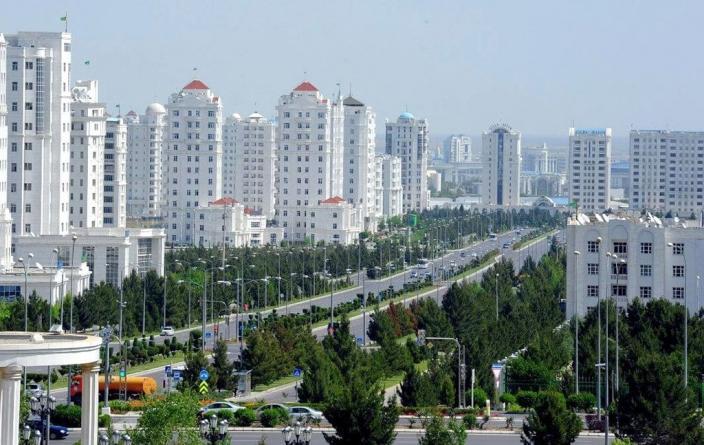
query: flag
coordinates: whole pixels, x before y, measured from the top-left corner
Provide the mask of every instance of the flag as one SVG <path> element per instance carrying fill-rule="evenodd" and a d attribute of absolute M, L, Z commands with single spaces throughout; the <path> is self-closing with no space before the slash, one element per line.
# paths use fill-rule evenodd
<path fill-rule="evenodd" d="M 60 21 L 66 22 L 68 18 L 67 14 L 66 16 L 64 16 L 60 17 Z"/>
<path fill-rule="evenodd" d="M 577 206 L 578 206 L 576 201 L 570 201 L 568 204 L 568 206 L 573 208 L 577 208 Z"/>
<path fill-rule="evenodd" d="M 90 60 L 85 60 L 84 63 L 84 65 L 90 65 Z"/>

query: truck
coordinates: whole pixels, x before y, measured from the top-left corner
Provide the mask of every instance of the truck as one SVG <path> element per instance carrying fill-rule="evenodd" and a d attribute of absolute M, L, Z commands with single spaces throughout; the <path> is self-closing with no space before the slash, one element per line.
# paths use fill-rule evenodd
<path fill-rule="evenodd" d="M 128 399 L 137 399 L 146 396 L 153 395 L 157 389 L 157 383 L 152 377 L 127 376 L 124 381 Z M 70 393 L 72 401 L 77 404 L 81 403 L 82 390 L 83 388 L 82 375 L 75 375 L 72 379 Z M 118 398 L 120 391 L 120 379 L 116 376 L 111 376 L 108 388 L 108 396 L 109 400 Z M 99 399 L 102 401 L 104 397 L 105 387 L 105 379 L 104 375 L 100 375 L 98 379 L 99 393 Z"/>

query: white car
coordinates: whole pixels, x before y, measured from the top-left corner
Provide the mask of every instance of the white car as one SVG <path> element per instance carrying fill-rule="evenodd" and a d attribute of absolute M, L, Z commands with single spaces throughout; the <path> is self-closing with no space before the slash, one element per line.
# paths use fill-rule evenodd
<path fill-rule="evenodd" d="M 224 401 L 219 402 L 214 402 L 207 405 L 201 408 L 198 415 L 202 418 L 209 416 L 207 415 L 217 414 L 218 411 L 225 410 L 229 411 L 233 413 L 239 410 L 244 409 L 244 407 L 239 405 Z"/>
<path fill-rule="evenodd" d="M 160 336 L 173 336 L 175 335 L 175 331 L 173 327 L 171 326 L 166 326 L 162 328 Z"/>
<path fill-rule="evenodd" d="M 303 421 L 311 419 L 322 421 L 326 420 L 321 411 L 315 410 L 311 408 L 303 406 L 294 406 L 289 408 L 289 414 L 292 421 L 302 420 Z"/>

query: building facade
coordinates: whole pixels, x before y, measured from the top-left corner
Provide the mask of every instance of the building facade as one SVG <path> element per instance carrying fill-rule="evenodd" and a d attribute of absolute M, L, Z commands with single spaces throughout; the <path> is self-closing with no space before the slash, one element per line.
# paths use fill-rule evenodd
<path fill-rule="evenodd" d="M 482 135 L 482 184 L 481 192 L 483 206 L 520 206 L 519 198 L 521 166 L 521 133 L 504 124 L 499 124 L 493 126 Z"/>
<path fill-rule="evenodd" d="M 7 204 L 8 194 L 7 182 L 8 176 L 7 166 L 8 164 L 8 143 L 6 90 L 7 68 L 6 62 L 7 46 L 4 36 L 0 32 L 0 271 L 10 268 L 12 264 L 11 246 L 12 218 Z"/>
<path fill-rule="evenodd" d="M 402 173 L 401 178 L 403 190 L 403 212 L 421 211 L 428 208 L 429 202 L 429 194 L 427 184 L 428 152 L 429 135 L 428 124 L 425 119 L 416 119 L 410 112 L 403 112 L 395 122 L 386 122 L 386 153 L 400 158 Z"/>
<path fill-rule="evenodd" d="M 164 182 L 164 166 L 166 135 L 168 130 L 166 110 L 164 106 L 158 103 L 152 103 L 146 109 L 145 114 L 140 116 L 132 110 L 125 117 L 127 128 L 127 214 L 129 218 L 160 218 L 165 194 Z"/>
<path fill-rule="evenodd" d="M 219 97 L 215 96 L 207 85 L 199 80 L 193 80 L 179 92 L 172 95 L 167 106 L 168 129 L 166 141 L 166 173 L 163 178 L 165 191 L 164 204 L 162 215 L 166 225 L 168 242 L 176 244 L 195 244 L 195 209 L 222 196 L 222 105 Z"/>
<path fill-rule="evenodd" d="M 344 116 L 344 129 L 343 186 L 342 197 L 359 210 L 359 216 L 363 222 L 365 230 L 376 231 L 376 215 L 375 180 L 376 166 L 375 155 L 376 147 L 375 140 L 376 136 L 375 123 L 376 115 L 371 108 L 353 97 L 349 96 L 343 100 Z"/>
<path fill-rule="evenodd" d="M 72 100 L 70 84 L 71 62 L 71 35 L 67 33 L 48 33 L 20 32 L 13 35 L 5 35 L 7 56 L 6 98 L 8 106 L 7 122 L 8 128 L 8 163 L 11 168 L 8 173 L 8 202 L 12 214 L 14 235 L 32 234 L 60 234 L 69 232 L 69 181 L 71 105 Z"/>
<path fill-rule="evenodd" d="M 279 176 L 276 218 L 284 230 L 284 237 L 291 242 L 304 242 L 309 231 L 310 215 L 310 207 L 319 205 L 323 201 L 331 197 L 341 195 L 343 178 L 342 172 L 343 154 L 342 134 L 343 130 L 343 117 L 341 100 L 334 104 L 322 95 L 316 87 L 309 82 L 303 82 L 290 93 L 282 96 L 277 107 L 279 129 Z"/>
<path fill-rule="evenodd" d="M 107 117 L 106 123 L 105 145 L 104 152 L 104 162 L 103 227 L 126 227 L 127 205 L 127 160 L 127 127 L 123 119 L 119 117 L 115 118 Z"/>
<path fill-rule="evenodd" d="M 631 163 L 630 184 L 630 203 L 632 209 L 644 209 L 666 213 L 671 211 L 674 215 L 687 216 L 693 213 L 698 215 L 704 207 L 704 132 L 696 131 L 644 130 L 635 130 L 630 132 L 630 159 Z"/>
<path fill-rule="evenodd" d="M 72 90 L 73 102 L 71 106 L 70 169 L 70 199 L 69 221 L 71 227 L 77 228 L 90 227 L 102 227 L 103 221 L 104 163 L 105 135 L 106 131 L 105 124 L 106 120 L 104 104 L 98 102 L 98 88 L 97 81 L 77 81 L 75 86 Z M 30 210 L 31 203 L 26 203 L 25 211 Z"/>
<path fill-rule="evenodd" d="M 446 162 L 451 163 L 468 163 L 474 161 L 471 142 L 471 137 L 466 135 L 452 135 L 446 140 L 444 157 Z"/>
<path fill-rule="evenodd" d="M 567 227 L 567 252 L 576 252 L 567 256 L 567 318 L 577 313 L 582 316 L 597 305 L 599 298 L 615 298 L 621 308 L 638 297 L 645 303 L 655 298 L 663 298 L 679 304 L 685 304 L 693 312 L 701 307 L 702 300 L 699 289 L 699 277 L 704 276 L 704 228 L 697 226 L 691 227 L 673 220 L 664 220 L 648 215 L 640 219 L 610 215 L 591 215 L 579 214 L 577 219 L 571 218 Z"/>
<path fill-rule="evenodd" d="M 395 156 L 387 155 L 375 155 L 375 161 L 376 171 L 375 175 L 376 191 L 375 195 L 376 201 L 375 209 L 379 219 L 386 219 L 403 214 L 403 188 L 401 180 L 401 159 Z"/>
<path fill-rule="evenodd" d="M 269 244 L 276 245 L 282 240 L 282 229 L 267 227 L 267 219 L 265 215 L 256 213 L 251 209 L 246 207 L 241 203 L 229 197 L 225 197 L 209 203 L 207 207 L 201 207 L 196 210 L 198 216 L 196 233 L 198 244 L 202 246 L 220 246 L 225 245 L 233 247 L 240 247 L 247 246 L 254 247 Z"/>
<path fill-rule="evenodd" d="M 600 129 L 581 129 L 569 128 L 569 156 L 568 169 L 569 197 L 570 201 L 576 203 L 578 207 L 586 212 L 600 212 L 610 208 L 611 148 L 612 132 L 610 128 Z"/>
<path fill-rule="evenodd" d="M 321 241 L 331 244 L 341 244 L 346 245 L 353 244 L 358 241 L 363 225 L 359 213 L 359 209 L 348 203 L 342 197 L 335 196 L 322 201 L 321 204 L 310 206 L 311 219 L 309 235 L 312 243 L 315 244 Z"/>

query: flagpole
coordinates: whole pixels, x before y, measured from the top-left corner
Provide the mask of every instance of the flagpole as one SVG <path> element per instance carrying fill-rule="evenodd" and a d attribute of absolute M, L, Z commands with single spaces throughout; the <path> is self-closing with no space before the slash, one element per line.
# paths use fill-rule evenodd
<path fill-rule="evenodd" d="M 66 11 L 65 16 L 65 32 L 68 33 L 68 14 Z"/>

